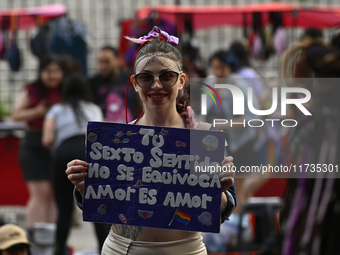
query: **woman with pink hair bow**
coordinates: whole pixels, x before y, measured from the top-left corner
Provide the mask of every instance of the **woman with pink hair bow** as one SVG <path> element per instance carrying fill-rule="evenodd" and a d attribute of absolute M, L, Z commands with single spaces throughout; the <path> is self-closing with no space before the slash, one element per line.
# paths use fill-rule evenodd
<path fill-rule="evenodd" d="M 137 39 L 127 38 L 132 41 L 141 44 L 136 53 L 130 75 L 130 79 L 143 104 L 143 112 L 137 119 L 129 124 L 134 124 L 180 128 L 207 129 L 213 129 L 209 123 L 197 123 L 194 119 L 193 112 L 190 107 L 188 96 L 186 90 L 189 88 L 184 88 L 186 76 L 183 72 L 181 64 L 182 60 L 181 53 L 173 46 L 178 44 L 178 38 L 170 35 L 156 27 L 148 35 Z M 122 225 L 114 223 L 103 247 L 102 254 L 145 254 L 149 255 L 156 254 L 192 254 L 203 255 L 207 253 L 201 234 L 196 232 Z M 221 217 L 223 221 L 229 217 L 236 205 L 236 197 L 234 191 L 234 174 L 221 173 L 222 199 Z M 84 186 L 84 181 L 88 163 L 78 160 L 73 160 L 68 165 L 66 172 L 70 181 L 76 186 L 79 191 L 75 193 L 75 198 L 81 202 Z M 225 157 L 222 162 L 223 165 L 232 165 L 232 157 Z M 81 207 L 81 203 L 76 204 Z"/>

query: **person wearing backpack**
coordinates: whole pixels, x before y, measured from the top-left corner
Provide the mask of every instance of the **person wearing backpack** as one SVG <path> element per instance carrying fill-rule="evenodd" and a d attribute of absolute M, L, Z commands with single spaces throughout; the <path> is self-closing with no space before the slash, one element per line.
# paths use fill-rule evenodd
<path fill-rule="evenodd" d="M 124 104 L 125 103 L 126 81 L 128 78 L 128 73 L 122 69 L 122 62 L 116 49 L 110 46 L 103 46 L 98 53 L 98 73 L 93 76 L 89 81 L 95 98 L 95 102 L 99 105 L 102 110 L 105 119 L 109 121 L 118 122 L 124 122 L 125 111 Z M 136 116 L 136 112 L 139 112 L 138 103 L 137 99 L 132 96 L 129 100 L 128 116 L 131 121 Z M 129 94 L 133 96 L 133 93 Z"/>

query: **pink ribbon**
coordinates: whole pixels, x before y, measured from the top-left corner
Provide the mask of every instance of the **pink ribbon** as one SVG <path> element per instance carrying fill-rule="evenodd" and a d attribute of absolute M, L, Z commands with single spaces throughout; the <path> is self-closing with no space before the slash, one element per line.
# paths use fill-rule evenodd
<path fill-rule="evenodd" d="M 166 32 L 161 30 L 159 27 L 155 26 L 154 26 L 152 30 L 145 36 L 137 38 L 133 38 L 125 36 L 125 38 L 131 41 L 136 43 L 141 44 L 147 41 L 150 41 L 155 38 L 160 38 L 169 43 L 175 46 L 176 45 L 178 45 L 179 41 L 179 40 L 177 37 L 170 35 Z"/>

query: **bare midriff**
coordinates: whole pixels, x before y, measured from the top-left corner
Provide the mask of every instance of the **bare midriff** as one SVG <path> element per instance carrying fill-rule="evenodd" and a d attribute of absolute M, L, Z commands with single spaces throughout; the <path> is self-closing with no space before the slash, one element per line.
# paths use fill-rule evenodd
<path fill-rule="evenodd" d="M 187 238 L 195 234 L 197 232 L 168 229 L 153 228 L 145 227 L 132 226 L 117 224 L 113 224 L 112 229 L 115 234 L 128 238 L 135 241 L 154 242 L 168 242 L 180 240 Z"/>

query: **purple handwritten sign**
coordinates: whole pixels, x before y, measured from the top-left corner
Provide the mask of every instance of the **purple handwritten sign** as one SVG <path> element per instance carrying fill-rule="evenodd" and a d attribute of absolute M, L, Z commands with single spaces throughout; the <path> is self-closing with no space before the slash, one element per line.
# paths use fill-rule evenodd
<path fill-rule="evenodd" d="M 83 221 L 114 223 L 158 228 L 208 232 L 219 232 L 220 226 L 221 198 L 221 184 L 218 174 L 213 175 L 206 172 L 194 172 L 212 164 L 221 163 L 224 153 L 225 132 L 209 131 L 122 124 L 102 122 L 88 122 L 87 137 L 86 160 L 89 164 L 88 173 L 85 182 L 83 209 Z"/>

